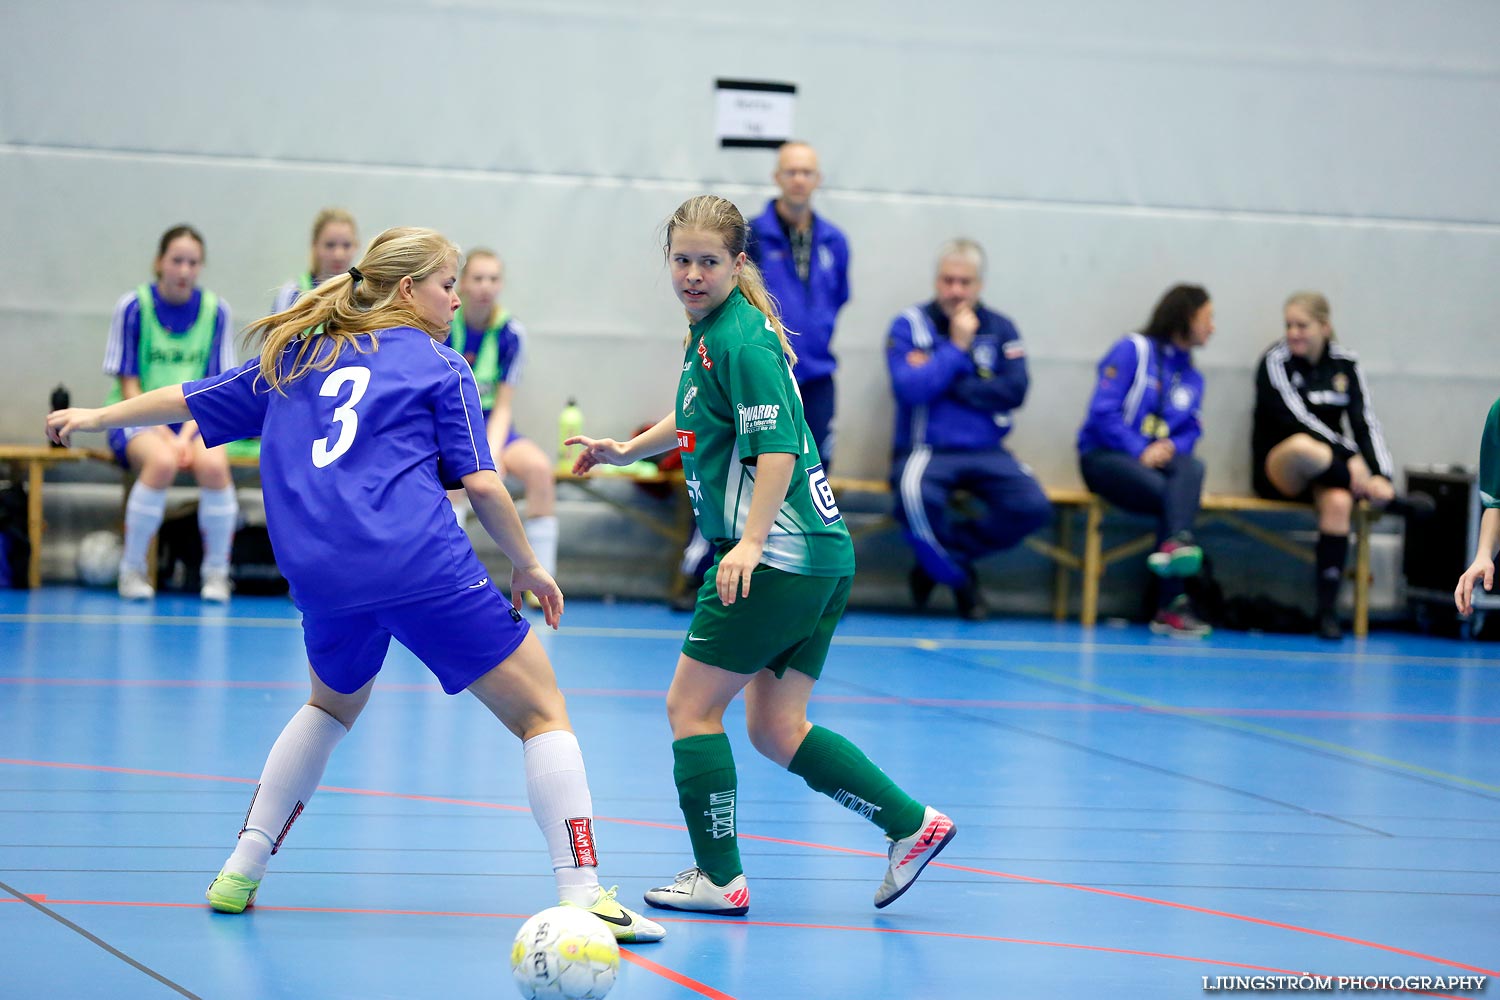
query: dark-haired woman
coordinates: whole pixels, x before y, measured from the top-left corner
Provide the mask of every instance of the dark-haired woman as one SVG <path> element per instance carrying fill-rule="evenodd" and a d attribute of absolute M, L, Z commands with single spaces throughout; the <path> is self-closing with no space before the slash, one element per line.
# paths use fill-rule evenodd
<path fill-rule="evenodd" d="M 1193 539 L 1192 529 L 1199 510 L 1205 468 L 1192 453 L 1201 432 L 1200 412 L 1205 381 L 1192 362 L 1192 353 L 1206 344 L 1214 332 L 1213 304 L 1205 288 L 1184 284 L 1169 289 L 1159 300 L 1145 329 L 1119 339 L 1099 363 L 1099 375 L 1086 420 L 1078 436 L 1081 472 L 1089 489 L 1120 508 L 1158 518 L 1158 547 L 1147 559 L 1150 570 L 1159 576 L 1158 609 L 1150 624 L 1154 632 L 1180 638 L 1202 638 L 1212 630 L 1194 614 L 1182 580 L 1199 572 L 1203 552 Z"/>
<path fill-rule="evenodd" d="M 214 293 L 197 285 L 206 254 L 202 236 L 192 226 L 178 225 L 162 234 L 153 267 L 155 280 L 121 296 L 112 316 L 103 371 L 116 380 L 109 403 L 189 380 L 213 376 L 236 365 L 229 307 Z M 126 503 L 124 545 L 118 580 L 118 594 L 129 601 L 155 597 L 145 566 L 148 549 L 164 518 L 168 488 L 180 470 L 192 470 L 201 489 L 197 518 L 203 539 L 201 598 L 224 603 L 230 598 L 229 556 L 239 510 L 224 448 L 206 448 L 193 420 L 167 426 L 118 428 L 109 432 L 107 441 L 118 462 L 138 474 Z"/>

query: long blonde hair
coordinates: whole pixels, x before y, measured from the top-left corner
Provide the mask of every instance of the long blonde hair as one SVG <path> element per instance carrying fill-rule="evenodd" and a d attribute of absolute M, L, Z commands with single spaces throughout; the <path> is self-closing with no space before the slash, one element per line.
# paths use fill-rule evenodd
<path fill-rule="evenodd" d="M 314 219 L 310 244 L 309 273 L 315 277 L 319 274 L 317 251 L 317 245 L 323 229 L 331 223 L 340 223 L 348 225 L 353 233 L 357 234 L 357 224 L 352 214 L 343 208 L 328 207 L 321 210 Z"/>
<path fill-rule="evenodd" d="M 672 237 L 677 230 L 711 233 L 719 237 L 732 259 L 745 252 L 749 236 L 749 226 L 735 205 L 727 200 L 713 195 L 700 195 L 685 201 L 666 222 L 664 253 L 670 256 Z M 767 289 L 758 267 L 747 257 L 736 279 L 737 286 L 747 301 L 766 316 L 771 328 L 775 331 L 790 365 L 796 365 L 797 357 L 789 342 L 789 332 L 782 322 L 776 302 Z"/>
<path fill-rule="evenodd" d="M 374 332 L 398 326 L 414 326 L 441 341 L 450 332 L 447 323 L 435 328 L 398 298 L 399 284 L 404 277 L 420 282 L 460 256 L 459 248 L 439 233 L 425 228 L 401 227 L 386 230 L 372 240 L 358 264 L 350 272 L 330 278 L 316 288 L 301 294 L 289 308 L 260 320 L 245 329 L 245 343 L 260 339 L 260 377 L 276 391 L 312 371 L 331 370 L 342 347 L 349 346 L 361 354 L 378 347 Z M 284 369 L 280 363 L 281 354 L 299 338 L 303 342 Z M 360 338 L 368 334 L 368 344 Z"/>

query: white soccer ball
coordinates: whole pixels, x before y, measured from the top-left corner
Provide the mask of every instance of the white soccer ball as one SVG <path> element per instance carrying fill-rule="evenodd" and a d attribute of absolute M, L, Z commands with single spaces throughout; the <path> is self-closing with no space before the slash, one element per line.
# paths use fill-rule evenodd
<path fill-rule="evenodd" d="M 100 587 L 114 586 L 118 579 L 119 564 L 123 550 L 122 542 L 118 535 L 112 531 L 102 530 L 92 532 L 84 536 L 79 545 L 76 560 L 77 573 L 81 582 L 87 586 Z"/>
<path fill-rule="evenodd" d="M 615 938 L 607 925 L 595 915 L 579 907 L 559 905 L 539 912 L 527 920 L 515 937 L 511 955 L 513 976 L 522 996 L 530 1000 L 598 1000 L 606 995 L 614 984 L 619 964 L 619 950 Z"/>

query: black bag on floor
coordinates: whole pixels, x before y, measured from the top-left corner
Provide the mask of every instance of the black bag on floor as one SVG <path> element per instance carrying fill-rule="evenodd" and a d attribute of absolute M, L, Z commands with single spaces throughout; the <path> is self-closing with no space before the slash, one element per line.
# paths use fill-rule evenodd
<path fill-rule="evenodd" d="M 289 585 L 278 568 L 267 528 L 262 525 L 246 525 L 237 530 L 233 543 L 230 572 L 236 593 L 252 595 L 283 595 L 289 592 Z"/>
<path fill-rule="evenodd" d="M 25 488 L 18 482 L 0 491 L 0 586 L 6 586 L 16 589 L 27 589 L 29 585 L 29 565 L 31 549 L 27 521 L 27 494 Z"/>

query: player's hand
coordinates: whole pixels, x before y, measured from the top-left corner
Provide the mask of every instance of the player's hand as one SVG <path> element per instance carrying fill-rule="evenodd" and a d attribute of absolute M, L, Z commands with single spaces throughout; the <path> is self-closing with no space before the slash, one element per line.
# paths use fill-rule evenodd
<path fill-rule="evenodd" d="M 1369 495 L 1368 491 L 1373 478 L 1368 466 L 1360 455 L 1354 455 L 1348 461 L 1348 469 L 1350 477 L 1350 491 L 1356 499 L 1367 499 Z"/>
<path fill-rule="evenodd" d="M 584 436 L 574 436 L 563 441 L 564 446 L 581 445 L 582 450 L 575 461 L 572 470 L 574 475 L 584 475 L 598 465 L 624 466 L 630 463 L 625 454 L 625 445 L 613 439 L 595 439 Z"/>
<path fill-rule="evenodd" d="M 73 433 L 80 432 L 96 432 L 103 429 L 99 418 L 100 410 L 92 408 L 70 408 L 51 412 L 46 419 L 47 438 L 52 442 L 67 447 L 71 446 L 70 440 Z"/>
<path fill-rule="evenodd" d="M 959 350 L 966 352 L 972 347 L 980 324 L 979 318 L 971 306 L 963 306 L 951 317 L 949 326 L 950 340 Z"/>
<path fill-rule="evenodd" d="M 1158 469 L 1169 463 L 1175 454 L 1175 445 L 1170 439 L 1162 438 L 1149 443 L 1138 458 L 1141 464 L 1149 468 Z"/>
<path fill-rule="evenodd" d="M 1485 591 L 1491 591 L 1494 581 L 1495 565 L 1489 556 L 1479 556 L 1461 576 L 1455 590 L 1455 604 L 1460 614 L 1467 616 L 1473 611 L 1472 596 L 1475 585 L 1481 582 Z"/>
<path fill-rule="evenodd" d="M 719 598 L 724 605 L 733 605 L 739 597 L 749 597 L 753 572 L 760 563 L 764 545 L 742 538 L 720 561 L 716 573 L 716 587 Z"/>
<path fill-rule="evenodd" d="M 510 585 L 512 607 L 518 610 L 522 607 L 524 593 L 529 590 L 541 605 L 545 623 L 554 630 L 558 628 L 564 608 L 563 594 L 555 580 L 537 562 L 527 566 L 514 566 Z"/>

